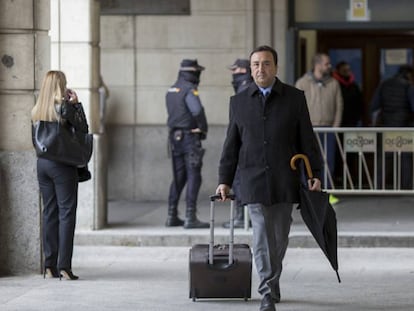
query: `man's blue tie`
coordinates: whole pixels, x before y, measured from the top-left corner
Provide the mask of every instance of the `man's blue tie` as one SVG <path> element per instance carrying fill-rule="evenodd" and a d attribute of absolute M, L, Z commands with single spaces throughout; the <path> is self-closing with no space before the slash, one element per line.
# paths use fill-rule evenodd
<path fill-rule="evenodd" d="M 269 94 L 269 92 L 265 90 L 265 91 L 262 92 L 262 102 L 264 105 Z"/>

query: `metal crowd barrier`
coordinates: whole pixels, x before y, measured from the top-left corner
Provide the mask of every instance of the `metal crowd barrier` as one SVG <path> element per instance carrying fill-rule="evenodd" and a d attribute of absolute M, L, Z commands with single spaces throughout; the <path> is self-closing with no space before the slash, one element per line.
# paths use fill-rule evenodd
<path fill-rule="evenodd" d="M 359 127 L 355 128 L 340 128 L 314 127 L 316 137 L 324 162 L 324 168 L 322 172 L 322 185 L 325 190 L 334 194 L 366 194 L 385 195 L 396 194 L 401 195 L 406 194 L 410 195 L 414 194 L 413 172 L 414 164 L 414 128 Z M 334 150 L 335 156 L 334 164 L 327 158 L 332 157 L 332 150 Z"/>
<path fill-rule="evenodd" d="M 322 185 L 325 191 L 334 194 L 394 195 L 414 195 L 414 189 L 414 128 L 357 127 L 351 128 L 315 127 L 314 130 L 324 163 L 322 178 Z M 333 142 L 335 153 L 335 166 L 328 164 L 328 147 L 329 141 Z M 244 209 L 245 218 L 244 229 L 249 231 L 249 217 L 247 205 Z M 334 166 L 335 171 L 331 170 Z M 403 183 L 403 174 L 405 179 Z"/>

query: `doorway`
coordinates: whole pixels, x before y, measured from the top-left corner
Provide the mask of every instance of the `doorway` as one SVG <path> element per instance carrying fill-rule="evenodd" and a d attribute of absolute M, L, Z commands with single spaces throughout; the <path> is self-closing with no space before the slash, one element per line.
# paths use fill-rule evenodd
<path fill-rule="evenodd" d="M 397 71 L 399 66 L 407 64 L 413 65 L 414 43 L 414 31 L 382 31 L 374 30 L 370 31 L 346 30 L 318 30 L 316 33 L 316 51 L 327 53 L 331 58 L 332 66 L 335 67 L 336 63 L 342 60 L 349 62 L 356 79 L 362 89 L 364 101 L 364 112 L 363 125 L 366 126 L 370 125 L 370 117 L 369 113 L 370 103 L 374 93 L 377 87 L 382 80 L 392 75 Z M 301 48 L 299 53 L 307 49 Z M 306 44 L 302 40 L 301 45 Z M 304 58 L 300 54 L 299 59 Z"/>

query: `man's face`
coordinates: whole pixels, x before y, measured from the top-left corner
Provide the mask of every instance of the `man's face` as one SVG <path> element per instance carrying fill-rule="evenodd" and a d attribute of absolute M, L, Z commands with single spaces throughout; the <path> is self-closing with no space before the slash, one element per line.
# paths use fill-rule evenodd
<path fill-rule="evenodd" d="M 348 78 L 351 74 L 351 70 L 349 65 L 345 64 L 346 65 L 341 66 L 338 71 L 339 75 L 341 75 L 343 77 Z"/>
<path fill-rule="evenodd" d="M 317 68 L 322 76 L 326 76 L 330 74 L 331 70 L 331 64 L 330 59 L 328 56 L 324 55 L 323 57 L 322 55 L 321 61 L 318 65 L 317 63 Z"/>
<path fill-rule="evenodd" d="M 277 73 L 277 66 L 275 63 L 271 52 L 265 51 L 253 53 L 250 59 L 250 63 L 253 81 L 259 86 L 265 88 L 271 86 Z"/>

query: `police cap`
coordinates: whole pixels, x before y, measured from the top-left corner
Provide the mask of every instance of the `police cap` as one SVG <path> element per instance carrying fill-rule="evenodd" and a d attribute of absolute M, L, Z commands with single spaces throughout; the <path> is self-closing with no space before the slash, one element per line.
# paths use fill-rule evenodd
<path fill-rule="evenodd" d="M 180 71 L 202 71 L 206 68 L 200 65 L 199 66 L 197 59 L 183 59 L 181 62 L 180 67 Z"/>
<path fill-rule="evenodd" d="M 228 66 L 228 69 L 233 70 L 239 67 L 240 68 L 244 68 L 248 69 L 250 67 L 250 63 L 248 59 L 238 59 L 230 66 Z"/>

